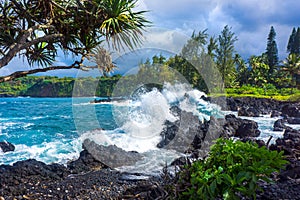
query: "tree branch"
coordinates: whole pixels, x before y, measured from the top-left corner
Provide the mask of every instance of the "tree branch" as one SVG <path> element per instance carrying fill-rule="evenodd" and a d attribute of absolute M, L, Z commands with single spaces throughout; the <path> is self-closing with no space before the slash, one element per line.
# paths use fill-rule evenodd
<path fill-rule="evenodd" d="M 0 60 L 0 69 L 8 64 L 20 51 L 25 49 L 35 44 L 37 44 L 41 42 L 46 42 L 60 38 L 64 37 L 63 36 L 63 34 L 59 34 L 59 33 L 56 34 L 46 35 L 42 37 L 40 37 L 31 41 L 26 41 L 27 39 L 33 31 L 42 28 L 50 28 L 51 25 L 38 25 L 28 29 L 21 38 L 18 43 L 16 43 L 10 47 L 10 49 L 7 54 L 3 56 Z"/>
<path fill-rule="evenodd" d="M 53 70 L 66 69 L 81 69 L 81 63 L 77 61 L 75 63 L 69 66 L 54 66 L 43 68 L 34 69 L 25 71 L 18 71 L 6 76 L 0 77 L 0 83 L 13 80 L 14 79 L 27 76 L 28 75 L 37 73 L 41 72 L 45 72 Z"/>

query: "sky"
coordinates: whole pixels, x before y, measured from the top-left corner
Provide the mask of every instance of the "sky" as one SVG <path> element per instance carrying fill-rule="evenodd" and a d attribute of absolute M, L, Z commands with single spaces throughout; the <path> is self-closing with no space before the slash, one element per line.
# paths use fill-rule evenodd
<path fill-rule="evenodd" d="M 152 22 L 152 27 L 146 30 L 143 45 L 135 51 L 127 52 L 113 53 L 115 62 L 119 68 L 115 73 L 126 73 L 143 61 L 147 58 L 160 53 L 166 56 L 174 55 L 179 52 L 193 31 L 201 31 L 207 28 L 207 33 L 211 36 L 218 37 L 225 25 L 229 25 L 239 40 L 235 44 L 235 49 L 245 60 L 251 55 L 259 55 L 265 51 L 269 31 L 271 26 L 275 27 L 276 35 L 276 41 L 278 46 L 279 56 L 281 60 L 287 56 L 286 51 L 287 42 L 293 27 L 300 27 L 300 3 L 296 0 L 198 0 L 138 0 L 138 6 L 135 10 L 149 10 L 145 17 Z M 4 68 L 0 69 L 0 75 L 5 75 L 17 70 L 22 70 L 30 68 L 19 59 L 15 59 L 14 61 Z M 74 76 L 78 72 L 75 70 L 59 70 L 46 74 L 61 76 Z M 73 58 L 68 58 L 61 56 L 56 60 L 60 63 L 70 63 Z"/>

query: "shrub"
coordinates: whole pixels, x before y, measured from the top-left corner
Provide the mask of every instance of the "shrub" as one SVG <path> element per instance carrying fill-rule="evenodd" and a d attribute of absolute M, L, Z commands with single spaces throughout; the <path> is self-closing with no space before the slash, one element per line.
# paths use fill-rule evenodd
<path fill-rule="evenodd" d="M 222 139 L 218 139 L 216 143 L 212 146 L 208 159 L 197 161 L 181 172 L 180 187 L 181 191 L 179 195 L 180 199 L 214 199 L 218 197 L 225 199 L 238 199 L 238 194 L 250 197 L 256 198 L 256 190 L 260 189 L 258 185 L 258 180 L 271 181 L 270 177 L 271 173 L 278 171 L 287 163 L 282 156 L 283 152 L 270 151 L 265 147 L 258 147 L 258 145 L 253 143 Z"/>

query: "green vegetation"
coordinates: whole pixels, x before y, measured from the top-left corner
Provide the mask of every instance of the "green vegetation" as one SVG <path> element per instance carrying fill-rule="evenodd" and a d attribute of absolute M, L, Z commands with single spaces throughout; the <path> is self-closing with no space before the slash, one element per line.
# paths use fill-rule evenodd
<path fill-rule="evenodd" d="M 238 39 L 229 26 L 225 26 L 218 38 L 210 37 L 206 29 L 197 33 L 195 31 L 180 53 L 168 59 L 156 56 L 152 60 L 152 64 L 149 59 L 144 65 L 151 65 L 158 64 L 169 69 L 170 72 L 164 71 L 164 77 L 169 73 L 168 77 L 174 77 L 174 70 L 182 76 L 190 84 L 194 87 L 211 95 L 244 96 L 249 96 L 265 98 L 274 98 L 280 100 L 289 100 L 291 95 L 295 95 L 299 94 L 300 84 L 300 28 L 296 29 L 294 28 L 290 37 L 287 49 L 290 53 L 284 61 L 278 61 L 278 51 L 276 41 L 276 33 L 274 27 L 271 27 L 267 40 L 266 51 L 259 55 L 253 55 L 246 61 L 239 54 L 235 52 L 234 44 Z M 155 60 L 161 60 L 157 63 Z"/>
<path fill-rule="evenodd" d="M 270 176 L 273 172 L 277 172 L 288 162 L 283 159 L 283 152 L 270 151 L 265 147 L 259 147 L 256 143 L 236 141 L 224 139 L 218 139 L 212 147 L 208 158 L 204 160 L 200 160 L 193 163 L 191 165 L 181 172 L 180 188 L 179 197 L 182 199 L 214 199 L 218 197 L 225 199 L 239 199 L 237 195 L 241 195 L 256 199 L 256 192 L 259 188 L 258 181 L 263 180 L 269 182 L 271 181 Z"/>
<path fill-rule="evenodd" d="M 34 76 L 30 76 L 17 79 L 14 81 L 0 83 L 0 96 L 21 96 L 44 97 L 60 97 L 83 96 L 110 96 L 114 86 L 117 83 L 121 76 L 120 75 L 116 75 L 111 77 L 102 77 L 94 78 L 90 77 L 84 78 L 62 78 L 46 76 L 39 76 L 41 77 Z M 74 83 L 76 83 L 76 90 L 73 91 L 74 87 Z M 90 87 L 94 85 L 96 87 Z"/>
<path fill-rule="evenodd" d="M 291 88 L 279 88 L 281 89 L 276 88 L 273 84 L 265 84 L 261 87 L 257 87 L 250 85 L 242 85 L 241 87 L 229 88 L 226 89 L 226 96 L 229 97 L 247 97 L 268 98 L 272 98 L 278 100 L 291 100 L 292 96 L 299 94 L 300 94 L 300 90 Z M 217 94 L 212 94 L 212 96 L 217 96 Z"/>

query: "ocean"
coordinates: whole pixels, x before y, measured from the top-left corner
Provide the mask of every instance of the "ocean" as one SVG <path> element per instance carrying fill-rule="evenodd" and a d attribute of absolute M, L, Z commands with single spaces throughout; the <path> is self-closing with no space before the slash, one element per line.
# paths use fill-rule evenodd
<path fill-rule="evenodd" d="M 178 152 L 163 149 L 159 149 L 155 146 L 161 139 L 159 134 L 163 128 L 163 124 L 165 120 L 174 121 L 177 119 L 169 110 L 172 105 L 177 105 L 183 110 L 192 112 L 199 117 L 200 120 L 209 119 L 210 116 L 220 117 L 233 112 L 221 111 L 220 107 L 205 101 L 199 97 L 205 94 L 200 91 L 186 88 L 182 85 L 165 85 L 162 91 L 154 90 L 141 93 L 138 98 L 131 100 L 115 102 L 99 103 L 89 103 L 95 98 L 32 98 L 28 97 L 10 98 L 0 98 L 0 141 L 8 141 L 15 145 L 15 151 L 4 153 L 0 151 L 0 164 L 12 164 L 18 161 L 28 159 L 35 159 L 47 163 L 59 163 L 64 164 L 79 157 L 79 154 L 82 150 L 82 143 L 86 138 L 90 138 L 100 144 L 107 145 L 116 145 L 124 150 L 141 152 L 145 158 L 139 162 L 135 166 L 129 169 L 137 172 L 154 171 L 182 155 Z M 267 115 L 256 118 L 248 118 L 257 122 L 261 131 L 260 139 L 267 141 L 272 134 L 274 140 L 283 135 L 283 132 L 276 132 L 272 131 L 274 122 L 279 118 L 271 118 Z"/>

